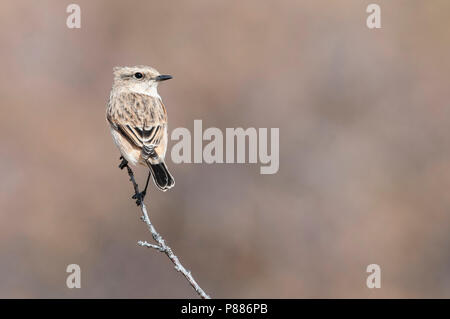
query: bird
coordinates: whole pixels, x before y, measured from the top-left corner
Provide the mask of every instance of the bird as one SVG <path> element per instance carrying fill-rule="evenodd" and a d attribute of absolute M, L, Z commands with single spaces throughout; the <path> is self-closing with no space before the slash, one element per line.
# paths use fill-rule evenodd
<path fill-rule="evenodd" d="M 113 67 L 114 79 L 107 107 L 106 116 L 114 142 L 120 151 L 122 163 L 118 166 L 122 169 L 130 163 L 135 166 L 139 164 L 149 168 L 145 189 L 132 197 L 137 200 L 137 205 L 143 202 L 151 176 L 158 189 L 166 191 L 175 185 L 175 180 L 170 173 L 164 160 L 167 148 L 168 136 L 168 122 L 167 111 L 157 90 L 159 83 L 173 78 L 171 75 L 162 75 L 155 69 L 149 66 L 140 65 L 131 67 Z"/>

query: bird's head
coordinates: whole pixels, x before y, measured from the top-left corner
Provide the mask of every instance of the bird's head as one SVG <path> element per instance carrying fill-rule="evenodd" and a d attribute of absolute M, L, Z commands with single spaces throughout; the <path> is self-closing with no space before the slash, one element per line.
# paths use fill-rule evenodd
<path fill-rule="evenodd" d="M 151 67 L 147 66 L 135 66 L 133 67 L 116 67 L 113 69 L 114 73 L 114 87 L 118 88 L 127 89 L 130 91 L 137 93 L 151 95 L 157 95 L 157 87 L 159 82 L 167 80 L 173 77 L 169 75 L 162 75 L 155 69 Z"/>

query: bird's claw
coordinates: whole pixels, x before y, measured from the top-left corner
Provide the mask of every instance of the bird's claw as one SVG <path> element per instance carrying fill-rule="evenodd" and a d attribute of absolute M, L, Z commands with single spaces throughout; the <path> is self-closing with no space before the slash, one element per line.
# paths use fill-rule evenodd
<path fill-rule="evenodd" d="M 118 167 L 122 170 L 124 168 L 128 166 L 128 162 L 125 158 L 124 159 L 122 155 L 120 158 L 122 160 Z"/>
<path fill-rule="evenodd" d="M 145 190 L 144 192 L 143 190 L 142 192 L 134 194 L 132 197 L 132 199 L 136 199 L 136 202 L 137 206 L 140 206 L 142 203 L 146 194 Z"/>

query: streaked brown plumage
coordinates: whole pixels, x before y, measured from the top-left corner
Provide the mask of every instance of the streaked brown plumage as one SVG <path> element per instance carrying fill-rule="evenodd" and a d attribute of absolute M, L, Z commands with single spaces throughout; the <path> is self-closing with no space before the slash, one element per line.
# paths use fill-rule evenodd
<path fill-rule="evenodd" d="M 164 162 L 167 145 L 167 112 L 157 91 L 157 86 L 160 81 L 170 79 L 172 76 L 161 75 L 153 68 L 146 66 L 138 66 L 134 67 L 114 67 L 114 83 L 110 95 L 107 111 L 107 119 L 110 124 L 112 136 L 122 155 L 128 162 L 134 165 L 141 164 L 148 166 L 155 183 L 160 189 L 164 191 L 174 186 L 174 180 Z"/>

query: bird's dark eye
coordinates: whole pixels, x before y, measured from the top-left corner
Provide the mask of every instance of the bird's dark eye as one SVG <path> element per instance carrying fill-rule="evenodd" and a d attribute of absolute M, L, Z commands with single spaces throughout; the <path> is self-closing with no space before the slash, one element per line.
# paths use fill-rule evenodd
<path fill-rule="evenodd" d="M 140 79 L 143 78 L 143 74 L 139 72 L 138 72 L 134 74 L 134 76 L 136 79 Z"/>

